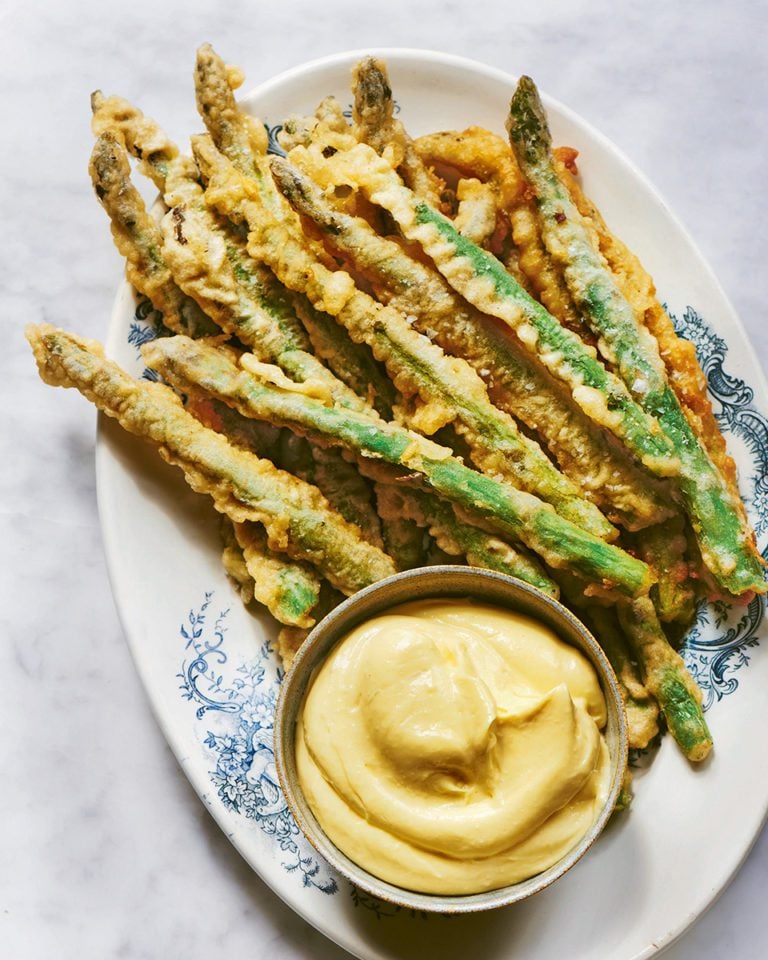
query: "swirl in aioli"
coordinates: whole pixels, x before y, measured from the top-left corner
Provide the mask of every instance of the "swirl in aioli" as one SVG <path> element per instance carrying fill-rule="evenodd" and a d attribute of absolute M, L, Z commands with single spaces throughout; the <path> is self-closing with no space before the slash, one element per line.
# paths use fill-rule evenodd
<path fill-rule="evenodd" d="M 606 706 L 597 675 L 588 660 L 545 625 L 507 609 L 460 600 L 426 600 L 404 604 L 355 628 L 339 643 L 314 678 L 299 715 L 295 742 L 300 785 L 319 823 L 336 846 L 373 875 L 405 888 L 436 894 L 467 894 L 490 890 L 531 877 L 555 863 L 584 836 L 603 807 L 610 785 L 610 756 L 602 732 L 606 722 Z"/>

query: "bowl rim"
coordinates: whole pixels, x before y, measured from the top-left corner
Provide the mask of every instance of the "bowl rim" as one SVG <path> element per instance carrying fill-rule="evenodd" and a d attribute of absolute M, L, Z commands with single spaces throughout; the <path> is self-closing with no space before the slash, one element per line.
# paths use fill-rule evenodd
<path fill-rule="evenodd" d="M 605 653 L 586 625 L 558 600 L 522 580 L 488 569 L 463 565 L 444 564 L 407 570 L 376 582 L 348 597 L 317 623 L 303 643 L 282 682 L 276 706 L 274 728 L 274 755 L 279 782 L 289 808 L 302 834 L 320 855 L 345 878 L 368 894 L 406 909 L 447 914 L 464 914 L 497 908 L 527 899 L 549 887 L 568 872 L 584 856 L 604 830 L 613 812 L 622 786 L 628 763 L 628 740 L 626 715 L 616 675 Z M 410 890 L 381 879 L 354 861 L 331 841 L 312 813 L 298 786 L 294 789 L 283 744 L 290 743 L 290 755 L 295 753 L 294 731 L 286 731 L 287 713 L 297 698 L 302 701 L 313 676 L 349 630 L 354 628 L 357 612 L 379 594 L 386 594 L 395 585 L 411 582 L 415 588 L 421 579 L 440 580 L 444 598 L 450 597 L 450 581 L 458 575 L 478 581 L 477 585 L 493 583 L 499 590 L 506 589 L 513 609 L 513 594 L 544 603 L 559 622 L 578 635 L 586 648 L 584 652 L 596 670 L 604 694 L 615 708 L 616 740 L 611 759 L 614 767 L 609 791 L 602 809 L 582 838 L 553 865 L 530 878 L 490 890 L 471 894 L 434 894 Z M 410 601 L 401 597 L 389 603 L 384 602 L 375 615 L 389 607 L 400 606 Z M 434 587 L 410 599 L 440 599 Z M 506 605 L 497 596 L 483 600 L 478 591 L 479 601 L 492 605 Z M 455 596 L 466 596 L 473 592 L 464 585 L 455 588 Z M 327 645 L 316 664 L 313 659 L 317 646 Z M 554 627 L 564 642 L 571 641 Z M 367 615 L 359 613 L 360 621 Z"/>

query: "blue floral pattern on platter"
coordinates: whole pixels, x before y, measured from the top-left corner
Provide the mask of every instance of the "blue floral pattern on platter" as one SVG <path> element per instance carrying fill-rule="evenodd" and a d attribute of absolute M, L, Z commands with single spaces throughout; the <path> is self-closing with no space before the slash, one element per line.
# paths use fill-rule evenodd
<path fill-rule="evenodd" d="M 209 592 L 179 627 L 185 656 L 178 675 L 182 695 L 196 706 L 195 719 L 206 722 L 200 737 L 211 759 L 210 779 L 223 806 L 255 822 L 284 855 L 283 868 L 300 878 L 302 885 L 332 896 L 340 890 L 336 878 L 325 863 L 317 857 L 297 827 L 280 789 L 275 768 L 272 723 L 282 672 L 269 641 L 263 642 L 252 662 L 231 665 L 225 648 L 227 608 L 212 617 L 213 590 Z M 691 306 L 678 318 L 670 314 L 680 334 L 695 343 L 698 358 L 706 375 L 717 418 L 724 433 L 740 438 L 751 459 L 751 474 L 742 478 L 742 487 L 758 537 L 768 532 L 768 418 L 754 407 L 754 390 L 724 369 L 728 347 Z M 682 651 L 686 664 L 704 693 L 705 710 L 739 687 L 738 671 L 750 662 L 750 650 L 758 645 L 758 630 L 765 613 L 765 597 L 756 597 L 746 606 L 720 603 L 702 605 Z M 139 361 L 141 344 L 166 333 L 161 318 L 145 298 L 139 298 L 128 333 L 128 341 L 135 349 Z M 380 919 L 398 914 L 402 909 L 364 894 L 350 885 L 354 906 L 372 910 Z M 277 144 L 278 127 L 270 128 L 270 140 Z M 154 372 L 145 369 L 144 375 L 156 380 Z"/>
<path fill-rule="evenodd" d="M 204 743 L 215 760 L 215 768 L 209 773 L 219 799 L 226 808 L 256 822 L 264 833 L 273 839 L 285 856 L 283 868 L 301 877 L 302 886 L 316 888 L 326 894 L 335 894 L 339 886 L 326 864 L 316 857 L 300 832 L 281 792 L 275 765 L 273 741 L 273 722 L 279 687 L 283 675 L 269 641 L 264 640 L 254 661 L 238 665 L 233 672 L 224 674 L 228 656 L 224 647 L 228 609 L 220 610 L 211 624 L 209 618 L 214 592 L 206 593 L 200 607 L 189 611 L 186 621 L 180 626 L 186 657 L 177 676 L 184 697 L 197 705 L 196 718 L 208 720 Z"/>

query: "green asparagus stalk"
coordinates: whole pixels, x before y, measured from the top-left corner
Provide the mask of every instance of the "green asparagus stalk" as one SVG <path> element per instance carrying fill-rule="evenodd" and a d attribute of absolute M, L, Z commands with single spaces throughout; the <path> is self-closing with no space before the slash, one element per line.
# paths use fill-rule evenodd
<path fill-rule="evenodd" d="M 636 402 L 658 420 L 681 464 L 679 485 L 707 567 L 722 587 L 736 595 L 749 591 L 766 592 L 763 567 L 755 546 L 754 537 L 735 500 L 688 421 L 669 382 L 654 337 L 637 319 L 598 251 L 592 245 L 581 215 L 558 177 L 551 153 L 551 138 L 544 109 L 531 78 L 521 77 L 511 102 L 508 127 L 512 144 L 523 172 L 535 192 L 544 241 L 552 256 L 563 266 L 565 279 L 573 298 L 590 322 L 605 355 L 612 361 Z"/>
<path fill-rule="evenodd" d="M 639 532 L 633 539 L 637 553 L 653 570 L 656 582 L 651 590 L 651 597 L 660 620 L 665 623 L 677 623 L 683 631 L 690 627 L 695 615 L 696 593 L 686 557 L 688 542 L 685 533 L 685 519 L 680 513 L 665 522 Z"/>
<path fill-rule="evenodd" d="M 235 102 L 229 69 L 208 43 L 198 50 L 195 78 L 195 86 L 198 110 L 217 149 L 244 175 L 252 179 L 257 186 L 260 203 L 280 217 L 294 232 L 301 233 L 298 219 L 275 189 L 266 161 L 266 141 L 262 125 L 242 111 Z M 330 319 L 323 310 L 314 309 L 305 299 L 294 299 L 294 305 L 305 324 L 316 352 L 327 361 L 338 377 L 369 401 L 382 416 L 389 417 L 396 399 L 396 392 L 364 344 L 353 342 L 340 326 Z"/>
<path fill-rule="evenodd" d="M 465 557 L 470 565 L 493 570 L 523 580 L 555 598 L 559 596 L 558 586 L 533 557 L 479 528 L 463 522 L 457 518 L 450 504 L 416 489 L 377 484 L 377 501 L 383 518 L 404 517 L 427 529 L 438 545 L 447 554 L 454 557 Z"/>
<path fill-rule="evenodd" d="M 637 663 L 632 659 L 627 641 L 620 628 L 614 610 L 595 604 L 590 604 L 582 611 L 612 666 L 618 680 L 626 713 L 629 747 L 633 749 L 644 749 L 659 733 L 658 717 L 659 713 L 658 705 L 641 679 Z"/>
<path fill-rule="evenodd" d="M 113 134 L 106 132 L 98 137 L 91 156 L 90 171 L 96 195 L 110 218 L 113 237 L 118 250 L 126 259 L 126 276 L 135 288 L 147 296 L 154 307 L 162 313 L 164 323 L 169 329 L 195 336 L 217 335 L 222 331 L 201 310 L 194 300 L 186 296 L 174 282 L 164 254 L 162 238 L 159 228 L 147 211 L 142 198 L 130 180 L 130 168 L 124 147 Z"/>
<path fill-rule="evenodd" d="M 308 628 L 303 628 L 291 626 L 284 626 L 278 631 L 277 648 L 284 669 L 287 670 L 291 665 L 299 649 L 310 632 Z M 344 599 L 343 595 L 331 587 L 327 581 L 322 581 L 320 598 L 314 613 L 318 622 Z"/>
<path fill-rule="evenodd" d="M 197 51 L 195 74 L 195 88 L 198 111 L 218 148 L 243 172 L 261 183 L 275 202 L 279 199 L 274 191 L 270 190 L 268 179 L 257 159 L 267 152 L 267 136 L 263 124 L 240 109 L 235 100 L 233 90 L 232 73 L 224 62 L 215 52 L 210 44 L 204 44 Z"/>
<path fill-rule="evenodd" d="M 372 492 L 368 483 L 360 474 L 355 464 L 348 462 L 344 457 L 342 451 L 315 446 L 290 431 L 275 427 L 267 422 L 245 417 L 219 400 L 189 396 L 186 407 L 203 425 L 225 435 L 230 442 L 249 451 L 259 457 L 271 460 L 276 466 L 317 487 L 330 503 L 345 519 L 359 528 L 367 541 L 382 548 L 382 539 L 379 519 L 372 505 Z"/>
<path fill-rule="evenodd" d="M 688 759 L 695 761 L 704 760 L 712 746 L 712 739 L 701 708 L 702 694 L 688 672 L 681 658 L 668 643 L 649 597 L 641 597 L 632 602 L 618 604 L 619 620 L 642 665 L 646 687 L 658 701 L 670 732 Z"/>
<path fill-rule="evenodd" d="M 343 382 L 362 398 L 384 419 L 391 419 L 399 396 L 393 384 L 366 344 L 355 343 L 344 328 L 329 314 L 316 310 L 306 297 L 293 293 L 293 307 L 309 336 L 313 350 Z"/>
<path fill-rule="evenodd" d="M 396 424 L 375 421 L 354 411 L 328 406 L 292 390 L 276 387 L 268 376 L 263 380 L 240 369 L 224 351 L 181 337 L 147 343 L 143 349 L 146 362 L 185 393 L 202 392 L 225 401 L 245 415 L 266 420 L 334 445 L 347 447 L 357 455 L 379 459 L 408 470 L 441 495 L 478 514 L 502 534 L 523 542 L 553 566 L 572 568 L 600 589 L 635 596 L 645 593 L 650 585 L 647 565 L 571 523 L 535 497 L 467 467 L 444 448 Z"/>
<path fill-rule="evenodd" d="M 441 182 L 427 167 L 419 155 L 412 140 L 401 122 L 394 115 L 394 103 L 385 64 L 382 60 L 372 57 L 364 57 L 353 69 L 353 91 L 354 95 L 353 116 L 358 140 L 368 144 L 381 156 L 387 150 L 393 155 L 390 159 L 409 187 L 419 196 L 431 205 L 439 207 L 441 202 Z"/>
<path fill-rule="evenodd" d="M 311 628 L 316 622 L 314 611 L 319 601 L 321 580 L 311 565 L 285 557 L 270 548 L 266 531 L 259 523 L 243 522 L 234 525 L 235 538 L 241 549 L 246 568 L 253 582 L 254 599 L 266 606 L 275 618 L 282 624 Z"/>
<path fill-rule="evenodd" d="M 549 501 L 562 516 L 607 539 L 616 535 L 609 522 L 553 464 L 535 443 L 519 433 L 513 420 L 490 403 L 483 382 L 465 361 L 446 356 L 441 349 L 413 329 L 402 314 L 381 305 L 356 288 L 350 276 L 342 271 L 331 272 L 288 230 L 278 216 L 265 218 L 262 206 L 246 200 L 236 208 L 258 232 L 259 242 L 251 238 L 250 249 L 266 260 L 285 285 L 307 295 L 315 306 L 338 317 L 356 341 L 368 342 L 378 359 L 383 360 L 401 393 L 418 393 L 426 404 L 443 412 L 447 421 L 457 417 L 473 450 L 473 460 L 487 473 L 512 479 L 517 485 Z M 247 195 L 248 184 L 227 160 L 197 137 L 194 149 L 209 181 L 208 190 L 212 204 L 223 204 L 222 211 L 234 212 L 229 203 L 238 184 Z"/>
<path fill-rule="evenodd" d="M 165 255 L 176 281 L 225 331 L 236 334 L 262 358 L 279 364 L 287 373 L 301 380 L 313 378 L 325 381 L 337 397 L 344 393 L 340 383 L 332 382 L 318 360 L 309 354 L 310 347 L 328 363 L 343 383 L 375 407 L 380 414 L 390 419 L 396 391 L 367 348 L 354 344 L 331 316 L 315 311 L 305 299 L 289 293 L 264 265 L 251 260 L 233 225 L 207 210 L 197 168 L 192 158 L 183 156 L 161 127 L 122 97 L 105 97 L 98 91 L 92 95 L 93 125 L 95 134 L 110 133 L 118 137 L 163 194 L 172 212 L 165 220 Z M 230 264 L 224 262 L 223 249 Z"/>
<path fill-rule="evenodd" d="M 390 557 L 364 540 L 359 530 L 339 516 L 317 489 L 274 467 L 271 463 L 232 446 L 224 437 L 202 426 L 183 406 L 172 390 L 162 384 L 134 380 L 112 362 L 104 358 L 100 347 L 47 325 L 28 327 L 27 335 L 34 351 L 41 377 L 50 385 L 76 388 L 108 415 L 116 418 L 126 430 L 155 442 L 162 457 L 182 469 L 186 480 L 196 491 L 209 493 L 218 512 L 226 513 L 234 522 L 259 521 L 266 529 L 270 548 L 315 565 L 334 586 L 348 594 L 396 572 Z"/>
<path fill-rule="evenodd" d="M 295 209 L 320 229 L 329 245 L 349 259 L 372 283 L 378 297 L 412 319 L 417 330 L 431 336 L 447 353 L 464 357 L 485 381 L 493 404 L 520 420 L 540 435 L 564 472 L 612 518 L 632 530 L 661 521 L 672 512 L 669 492 L 656 480 L 636 466 L 628 455 L 623 451 L 573 403 L 567 392 L 504 330 L 490 318 L 470 308 L 434 270 L 409 256 L 398 243 L 377 235 L 366 221 L 345 214 L 333 208 L 311 181 L 285 165 L 278 165 L 274 172 L 277 185 Z"/>
<path fill-rule="evenodd" d="M 419 243 L 454 289 L 480 310 L 502 320 L 514 330 L 522 344 L 534 353 L 553 375 L 568 384 L 574 399 L 588 416 L 615 434 L 656 476 L 670 476 L 679 474 L 680 464 L 671 443 L 654 418 L 634 402 L 622 381 L 609 372 L 575 334 L 565 329 L 519 285 L 495 257 L 462 237 L 449 220 L 420 200 L 402 184 L 388 163 L 366 145 L 359 144 L 347 152 L 335 154 L 326 164 L 337 180 L 363 189 L 370 200 L 390 213 L 406 237 Z"/>

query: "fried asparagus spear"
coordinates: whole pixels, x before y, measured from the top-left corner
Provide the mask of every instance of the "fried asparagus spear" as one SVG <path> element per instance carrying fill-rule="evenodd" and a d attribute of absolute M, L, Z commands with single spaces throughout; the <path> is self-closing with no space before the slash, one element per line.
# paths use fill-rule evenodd
<path fill-rule="evenodd" d="M 284 626 L 278 631 L 277 644 L 277 650 L 282 662 L 283 667 L 286 671 L 291 665 L 300 647 L 310 632 L 309 628 L 305 628 L 290 626 Z M 320 597 L 315 612 L 315 617 L 318 622 L 343 600 L 344 596 L 332 587 L 325 579 L 321 585 Z"/>
<path fill-rule="evenodd" d="M 186 296 L 174 281 L 164 254 L 162 238 L 159 228 L 147 211 L 142 198 L 130 180 L 130 168 L 124 147 L 112 133 L 105 132 L 98 137 L 91 156 L 90 167 L 91 176 L 97 197 L 110 218 L 113 237 L 118 250 L 126 259 L 126 274 L 130 283 L 149 298 L 153 306 L 162 313 L 164 323 L 169 329 L 195 336 L 215 335 L 221 332 L 212 320 L 206 316 L 194 300 Z"/>
<path fill-rule="evenodd" d="M 634 749 L 644 749 L 659 734 L 659 706 L 640 677 L 638 667 L 631 657 L 628 643 L 619 626 L 615 611 L 603 606 L 589 603 L 580 611 L 586 618 L 613 668 L 618 680 L 627 717 L 628 745 Z"/>
<path fill-rule="evenodd" d="M 679 472 L 680 464 L 671 443 L 655 420 L 634 402 L 623 382 L 609 372 L 575 334 L 566 329 L 520 286 L 495 257 L 462 237 L 450 221 L 418 198 L 404 186 L 390 166 L 365 144 L 360 144 L 325 161 L 328 168 L 333 171 L 337 183 L 361 188 L 372 201 L 390 213 L 407 239 L 417 241 L 454 289 L 480 310 L 504 321 L 516 332 L 521 343 L 534 352 L 553 375 L 568 384 L 574 399 L 588 416 L 615 434 L 658 477 L 674 476 Z"/>
<path fill-rule="evenodd" d="M 677 623 L 683 631 L 692 624 L 695 615 L 696 593 L 686 557 L 688 543 L 685 533 L 685 520 L 682 514 L 678 514 L 662 524 L 647 528 L 633 538 L 637 554 L 652 568 L 656 582 L 651 590 L 651 597 L 660 620 L 665 623 Z"/>
<path fill-rule="evenodd" d="M 329 380 L 321 364 L 310 353 L 310 347 L 329 364 L 343 384 L 372 404 L 382 416 L 390 418 L 396 397 L 394 388 L 366 347 L 354 344 L 331 316 L 315 311 L 306 299 L 288 293 L 265 266 L 252 260 L 232 224 L 214 215 L 205 205 L 198 170 L 192 158 L 183 156 L 159 125 L 126 100 L 117 96 L 105 97 L 98 91 L 92 95 L 93 127 L 96 134 L 108 133 L 118 137 L 162 193 L 171 211 L 165 219 L 164 252 L 176 282 L 226 331 L 235 333 L 261 357 L 282 366 L 289 375 L 303 379 Z M 338 395 L 341 384 L 329 382 Z"/>
<path fill-rule="evenodd" d="M 650 585 L 647 565 L 567 521 L 546 504 L 531 495 L 467 467 L 443 447 L 396 424 L 379 422 L 357 412 L 329 406 L 300 393 L 275 385 L 270 376 L 260 377 L 258 369 L 249 373 L 236 365 L 226 351 L 179 336 L 151 342 L 143 346 L 144 360 L 185 393 L 201 392 L 225 401 L 245 415 L 264 419 L 332 445 L 343 446 L 360 456 L 371 457 L 406 469 L 437 493 L 480 516 L 497 531 L 527 545 L 553 567 L 571 567 L 599 590 L 634 596 L 645 593 Z"/>
<path fill-rule="evenodd" d="M 669 381 L 692 427 L 699 436 L 713 462 L 724 478 L 732 494 L 743 508 L 738 489 L 735 462 L 728 452 L 707 392 L 707 378 L 697 358 L 695 344 L 677 334 L 672 320 L 658 299 L 653 280 L 633 253 L 608 228 L 599 211 L 584 193 L 576 179 L 573 159 L 562 148 L 554 151 L 557 173 L 594 236 L 598 247 L 624 296 L 632 306 L 635 314 L 656 339 Z"/>
<path fill-rule="evenodd" d="M 316 622 L 314 611 L 319 601 L 321 581 L 315 570 L 309 564 L 290 560 L 270 548 L 266 531 L 260 524 L 245 521 L 234 525 L 234 536 L 241 550 L 246 568 L 253 582 L 253 595 L 255 600 L 265 605 L 279 623 L 310 629 Z"/>
<path fill-rule="evenodd" d="M 701 708 L 702 697 L 701 692 L 687 670 L 680 656 L 672 649 L 662 629 L 650 598 L 645 596 L 628 603 L 618 603 L 617 609 L 621 625 L 641 663 L 646 687 L 659 703 L 669 730 L 685 755 L 692 761 L 702 761 L 712 748 L 712 738 Z"/>
<path fill-rule="evenodd" d="M 534 558 L 484 530 L 463 522 L 457 518 L 450 504 L 416 489 L 376 484 L 378 509 L 384 518 L 404 517 L 427 529 L 438 545 L 450 557 L 465 557 L 469 565 L 494 570 L 522 580 L 556 598 L 560 595 L 557 585 Z"/>
<path fill-rule="evenodd" d="M 416 140 L 416 148 L 422 158 L 457 168 L 463 175 L 477 177 L 483 182 L 494 186 L 500 198 L 500 206 L 508 215 L 514 241 L 515 263 L 525 281 L 524 285 L 562 324 L 575 332 L 583 339 L 586 332 L 591 342 L 591 333 L 573 304 L 561 272 L 553 262 L 542 242 L 536 216 L 535 203 L 531 197 L 509 144 L 495 133 L 479 127 L 471 127 L 463 131 L 445 131 L 426 135 Z M 457 218 L 456 225 L 462 235 L 468 236 L 461 229 Z"/>
<path fill-rule="evenodd" d="M 224 437 L 202 426 L 182 405 L 177 396 L 163 384 L 133 380 L 113 362 L 105 359 L 99 346 L 47 325 L 29 326 L 27 333 L 42 379 L 53 386 L 75 387 L 109 416 L 115 417 L 126 430 L 155 442 L 162 457 L 182 469 L 186 480 L 196 491 L 210 494 L 218 511 L 227 514 L 235 523 L 253 519 L 264 525 L 270 548 L 312 564 L 338 589 L 349 594 L 396 571 L 389 556 L 363 539 L 358 529 L 337 514 L 317 489 L 228 443 Z"/>
<path fill-rule="evenodd" d="M 712 747 L 712 739 L 701 709 L 702 695 L 681 658 L 671 647 L 658 619 L 652 603 L 648 596 L 627 602 L 620 599 L 614 610 L 605 609 L 585 595 L 583 585 L 571 572 L 557 572 L 557 579 L 569 604 L 580 611 L 591 624 L 617 675 L 626 707 L 630 734 L 643 747 L 658 733 L 658 714 L 654 702 L 658 703 L 671 733 L 685 755 L 694 762 L 704 759 Z M 639 662 L 642 680 L 637 674 L 634 658 Z M 627 646 L 634 657 L 629 656 Z"/>
<path fill-rule="evenodd" d="M 378 236 L 367 222 L 334 209 L 312 182 L 284 165 L 277 165 L 274 172 L 277 184 L 295 209 L 319 228 L 335 252 L 345 255 L 373 286 L 380 301 L 391 304 L 408 317 L 421 332 L 430 334 L 447 353 L 464 357 L 486 382 L 491 401 L 538 433 L 563 470 L 612 519 L 633 530 L 661 521 L 671 514 L 670 497 L 658 481 L 648 475 L 573 403 L 566 391 L 492 319 L 473 310 L 446 283 L 438 273 L 407 254 L 397 242 Z"/>
<path fill-rule="evenodd" d="M 358 62 L 353 71 L 353 89 L 354 97 L 353 116 L 358 140 L 370 145 L 378 154 L 383 155 L 387 151 L 390 161 L 402 176 L 405 182 L 418 195 L 434 206 L 439 207 L 441 202 L 442 183 L 423 162 L 402 123 L 394 117 L 394 103 L 385 64 L 379 59 L 368 56 Z"/>
<path fill-rule="evenodd" d="M 291 298 L 266 268 L 250 260 L 241 240 L 204 206 L 197 168 L 191 158 L 183 157 L 161 128 L 121 97 L 104 98 L 98 91 L 92 98 L 94 131 L 101 137 L 118 139 L 139 159 L 143 169 L 174 206 L 165 219 L 164 261 L 176 275 L 163 286 L 176 294 L 175 282 L 227 331 L 250 343 L 261 357 L 280 363 L 283 369 L 299 379 L 319 380 L 337 401 L 362 409 L 363 403 L 343 383 L 335 378 L 309 351 L 309 340 L 294 312 Z M 371 544 L 382 547 L 378 520 L 370 505 L 370 491 L 355 469 L 336 451 L 316 451 L 308 453 L 312 476 L 302 476 L 309 482 L 314 481 L 348 521 L 358 523 Z M 246 559 L 253 574 L 250 590 L 258 601 L 265 603 L 280 622 L 308 626 L 307 620 L 288 619 L 291 603 L 301 598 L 317 600 L 318 581 L 310 591 L 310 573 L 303 574 L 301 566 L 283 562 L 279 556 L 257 542 L 255 531 L 250 538 Z M 338 325 L 329 316 L 320 316 L 306 303 L 306 310 L 329 348 L 342 346 L 334 352 L 348 374 L 354 375 L 361 350 L 343 351 L 344 341 L 353 347 L 349 339 L 327 332 Z M 378 396 L 392 397 L 393 389 L 369 356 L 369 365 L 358 372 L 363 395 L 375 400 L 374 386 L 381 381 L 386 387 Z M 122 211 L 129 202 L 134 209 L 138 195 L 128 182 L 118 190 Z M 123 151 L 118 151 L 123 176 L 128 170 Z M 134 275 L 132 279 L 141 287 L 147 280 Z M 123 213 L 123 219 L 138 231 L 130 217 Z M 157 232 L 153 220 L 143 228 Z M 391 402 L 384 402 L 383 412 L 391 412 Z M 225 549 L 225 559 L 234 562 L 235 557 Z"/>
<path fill-rule="evenodd" d="M 351 277 L 342 271 L 331 272 L 313 256 L 312 250 L 288 230 L 279 217 L 268 215 L 256 199 L 249 199 L 250 184 L 229 162 L 198 137 L 194 149 L 209 181 L 206 196 L 223 211 L 245 217 L 254 233 L 249 241 L 249 250 L 266 260 L 285 285 L 306 294 L 315 306 L 337 316 L 355 340 L 364 340 L 386 365 L 398 388 L 405 394 L 418 393 L 426 405 L 432 424 L 437 410 L 437 426 L 456 419 L 472 449 L 474 462 L 490 475 L 509 478 L 518 485 L 550 502 L 562 516 L 605 538 L 615 538 L 615 531 L 594 505 L 584 499 L 577 487 L 559 472 L 536 444 L 520 434 L 513 420 L 490 403 L 483 383 L 466 362 L 447 355 L 414 329 L 399 312 L 382 306 L 355 286 Z M 232 206 L 233 192 L 240 189 L 245 195 Z"/>
<path fill-rule="evenodd" d="M 598 337 L 601 351 L 610 359 L 637 403 L 660 423 L 680 464 L 678 483 L 706 565 L 722 589 L 736 595 L 752 591 L 766 592 L 762 562 L 756 549 L 754 536 L 739 505 L 688 421 L 668 381 L 655 339 L 643 325 L 638 323 L 631 305 L 623 296 L 599 252 L 593 247 L 581 216 L 558 177 L 551 154 L 551 138 L 543 106 L 533 81 L 524 76 L 519 82 L 510 105 L 508 129 L 522 171 L 535 192 L 544 241 L 555 260 L 562 265 L 569 290 Z"/>
<path fill-rule="evenodd" d="M 269 459 L 279 468 L 318 488 L 330 503 L 345 519 L 359 528 L 366 540 L 378 547 L 383 546 L 379 519 L 372 505 L 372 491 L 354 464 L 347 461 L 339 450 L 318 447 L 289 431 L 275 427 L 267 422 L 245 417 L 219 400 L 192 396 L 187 399 L 186 407 L 203 425 L 224 435 L 233 444 L 249 451 L 259 457 Z"/>

